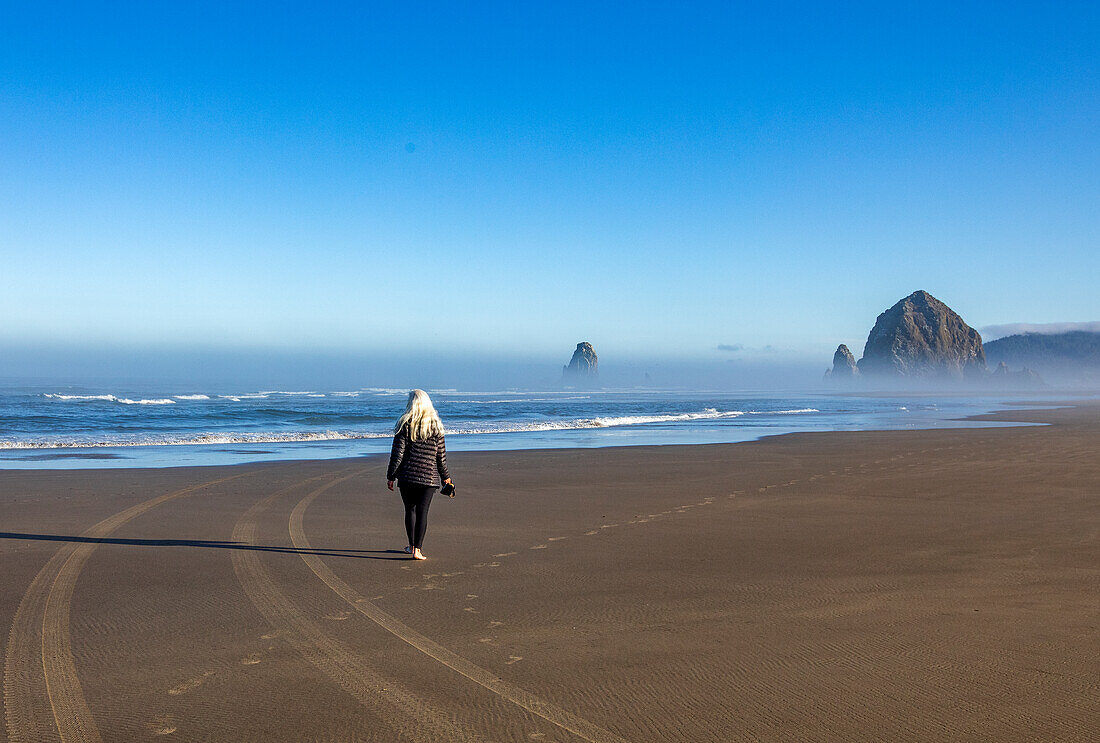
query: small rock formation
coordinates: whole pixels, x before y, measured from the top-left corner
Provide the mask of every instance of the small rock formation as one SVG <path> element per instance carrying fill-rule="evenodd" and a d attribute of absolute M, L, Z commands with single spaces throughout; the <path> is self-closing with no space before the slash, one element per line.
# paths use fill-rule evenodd
<path fill-rule="evenodd" d="M 1007 363 L 1002 360 L 991 374 L 991 379 L 995 385 L 1002 388 L 1021 389 L 1042 389 L 1047 387 L 1042 378 L 1034 371 L 1026 367 L 1016 372 L 1010 371 Z"/>
<path fill-rule="evenodd" d="M 832 368 L 829 373 L 829 376 L 834 379 L 849 379 L 859 374 L 859 370 L 854 356 L 845 344 L 840 344 L 834 354 Z"/>
<path fill-rule="evenodd" d="M 962 379 L 982 376 L 986 371 L 986 358 L 980 334 L 964 322 L 961 317 L 942 302 L 924 291 L 916 291 L 879 315 L 867 339 L 863 356 L 858 363 L 860 374 L 890 377 L 913 377 L 931 379 Z"/>
<path fill-rule="evenodd" d="M 575 383 L 592 382 L 598 375 L 598 359 L 592 345 L 587 342 L 580 342 L 577 346 L 568 365 L 563 368 L 563 380 Z"/>

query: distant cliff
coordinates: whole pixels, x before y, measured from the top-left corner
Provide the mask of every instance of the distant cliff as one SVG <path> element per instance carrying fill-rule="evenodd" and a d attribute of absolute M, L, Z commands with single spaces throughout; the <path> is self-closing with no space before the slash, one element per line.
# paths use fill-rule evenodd
<path fill-rule="evenodd" d="M 988 360 L 992 363 L 1004 363 L 1010 367 L 1027 367 L 1035 370 L 1045 378 L 1063 384 L 1094 386 L 1100 384 L 1100 332 L 1071 331 L 1057 334 L 1028 333 L 1008 336 L 985 344 Z"/>
<path fill-rule="evenodd" d="M 986 352 L 990 363 L 1004 362 L 1010 366 L 1025 364 L 1029 366 L 1036 366 L 1044 364 L 1069 364 L 1096 367 L 1100 368 L 1100 332 L 1073 331 L 1056 334 L 1028 333 L 1008 336 L 985 344 Z"/>
<path fill-rule="evenodd" d="M 598 359 L 593 347 L 590 342 L 582 342 L 577 344 L 576 348 L 568 365 L 563 367 L 563 381 L 572 384 L 592 384 L 598 376 Z"/>
<path fill-rule="evenodd" d="M 954 380 L 981 376 L 987 372 L 986 358 L 980 334 L 964 322 L 961 317 L 945 304 L 925 291 L 916 291 L 879 315 L 868 337 L 858 368 L 861 374 L 882 377 Z"/>

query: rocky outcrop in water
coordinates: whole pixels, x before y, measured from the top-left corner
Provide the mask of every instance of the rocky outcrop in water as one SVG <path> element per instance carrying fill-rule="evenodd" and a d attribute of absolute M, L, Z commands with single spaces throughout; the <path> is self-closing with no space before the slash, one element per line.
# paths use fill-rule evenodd
<path fill-rule="evenodd" d="M 986 358 L 980 334 L 964 322 L 962 318 L 941 301 L 924 291 L 917 291 L 898 302 L 879 316 L 867 339 L 863 355 L 858 364 L 859 373 L 866 376 L 955 380 L 979 378 L 986 373 Z"/>
<path fill-rule="evenodd" d="M 1048 387 L 1039 374 L 1025 366 L 1020 371 L 1011 371 L 1005 362 L 1001 361 L 995 370 L 990 373 L 990 378 L 994 385 L 1001 388 L 1018 390 L 1025 389 L 1043 389 Z"/>
<path fill-rule="evenodd" d="M 577 346 L 569 363 L 563 369 L 563 380 L 570 383 L 590 383 L 598 377 L 598 359 L 592 345 L 587 342 L 580 342 Z"/>
<path fill-rule="evenodd" d="M 834 354 L 832 367 L 828 374 L 831 378 L 836 380 L 845 379 L 850 379 L 860 374 L 854 356 L 845 344 L 840 344 Z"/>

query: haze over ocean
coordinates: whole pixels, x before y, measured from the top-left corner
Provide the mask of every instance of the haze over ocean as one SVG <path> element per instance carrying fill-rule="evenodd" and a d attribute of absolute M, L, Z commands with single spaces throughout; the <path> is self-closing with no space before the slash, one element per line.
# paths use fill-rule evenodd
<path fill-rule="evenodd" d="M 8 7 L 0 31 L 0 228 L 0 377 L 85 381 L 201 379 L 252 386 L 543 386 L 579 340 L 588 340 L 625 383 L 667 369 L 663 382 L 728 388 L 815 384 L 838 342 L 858 350 L 876 314 L 918 287 L 946 301 L 974 326 L 1096 320 L 1100 250 L 1098 11 L 1093 3 L 929 3 L 899 9 L 873 4 L 639 4 L 629 8 L 580 4 L 327 4 L 258 9 L 232 3 L 126 4 L 113 9 L 64 3 Z"/>

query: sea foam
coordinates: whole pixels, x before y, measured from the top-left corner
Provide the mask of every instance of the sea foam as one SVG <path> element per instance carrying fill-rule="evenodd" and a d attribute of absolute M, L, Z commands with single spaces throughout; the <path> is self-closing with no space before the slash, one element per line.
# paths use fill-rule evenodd
<path fill-rule="evenodd" d="M 98 395 L 68 395 L 53 393 L 45 393 L 44 397 L 68 401 L 76 400 L 93 401 L 102 401 L 115 402 L 130 405 L 136 404 L 143 405 L 159 405 L 174 404 L 175 400 L 168 398 L 142 399 L 120 398 L 110 394 Z"/>

